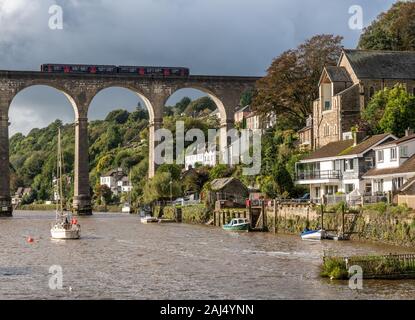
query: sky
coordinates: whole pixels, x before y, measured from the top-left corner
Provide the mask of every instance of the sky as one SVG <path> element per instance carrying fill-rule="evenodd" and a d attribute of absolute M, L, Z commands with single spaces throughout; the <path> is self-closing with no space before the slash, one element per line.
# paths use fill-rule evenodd
<path fill-rule="evenodd" d="M 284 51 L 294 47 L 316 34 L 327 33 L 344 36 L 343 46 L 355 49 L 361 30 L 349 28 L 349 21 L 353 14 L 348 12 L 352 5 L 361 5 L 363 16 L 363 26 L 367 26 L 378 14 L 388 9 L 395 1 L 389 0 L 191 0 L 0 0 L 0 70 L 39 70 L 41 63 L 78 63 L 89 64 L 186 66 L 192 74 L 221 75 L 245 75 L 264 76 L 272 60 Z M 35 86 L 24 90 L 15 97 L 10 108 L 10 134 L 21 132 L 26 135 L 32 128 L 43 127 L 58 118 L 66 122 L 74 121 L 74 113 L 71 106 L 62 93 L 49 87 Z M 103 119 L 109 111 L 119 108 L 134 110 L 140 98 L 126 89 L 110 88 L 101 92 L 93 101 L 90 108 L 89 119 Z M 53 14 L 48 11 L 53 4 L 62 7 L 63 29 L 49 29 L 49 21 Z M 185 95 L 197 98 L 203 93 L 193 90 L 182 90 L 173 94 L 167 104 L 173 104 Z"/>

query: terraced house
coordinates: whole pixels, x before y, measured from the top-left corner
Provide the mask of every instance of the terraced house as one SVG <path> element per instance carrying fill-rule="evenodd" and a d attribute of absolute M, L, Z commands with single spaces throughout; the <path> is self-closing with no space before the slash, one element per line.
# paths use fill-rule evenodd
<path fill-rule="evenodd" d="M 374 149 L 378 146 L 398 140 L 393 134 L 382 134 L 364 138 L 362 133 L 354 133 L 352 139 L 331 142 L 319 149 L 313 152 L 308 156 L 296 164 L 296 184 L 303 185 L 307 185 L 310 189 L 310 197 L 312 201 L 319 202 L 323 196 L 333 196 L 339 193 L 349 194 L 354 191 L 360 194 L 372 194 L 372 181 L 362 178 L 366 173 L 375 167 L 376 161 L 376 155 Z"/>
<path fill-rule="evenodd" d="M 337 66 L 328 66 L 324 68 L 319 81 L 319 98 L 313 104 L 312 126 L 308 124 L 300 133 L 312 138 L 312 144 L 311 149 L 316 150 L 332 142 L 352 139 L 352 128 L 358 123 L 361 112 L 366 106 L 375 92 L 399 83 L 403 84 L 410 93 L 415 93 L 415 52 L 356 50 L 344 49 L 338 62 Z"/>

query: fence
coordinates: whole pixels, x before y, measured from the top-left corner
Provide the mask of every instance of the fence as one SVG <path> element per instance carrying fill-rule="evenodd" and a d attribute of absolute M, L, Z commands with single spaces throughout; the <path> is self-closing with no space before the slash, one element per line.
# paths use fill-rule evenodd
<path fill-rule="evenodd" d="M 371 204 L 381 202 L 390 202 L 387 195 L 346 195 L 343 194 L 339 195 L 326 195 L 320 198 L 314 198 L 310 199 L 310 203 L 320 204 L 324 203 L 327 205 L 334 205 L 338 204 L 342 202 L 346 203 L 348 206 L 353 207 L 361 206 L 363 204 Z M 415 207 L 415 195 L 412 201 Z"/>
<path fill-rule="evenodd" d="M 350 266 L 357 265 L 363 269 L 363 278 L 401 278 L 408 277 L 413 278 L 415 275 L 415 254 L 401 254 L 395 255 L 389 254 L 391 255 L 373 256 L 366 256 L 344 257 L 345 264 L 347 270 Z"/>

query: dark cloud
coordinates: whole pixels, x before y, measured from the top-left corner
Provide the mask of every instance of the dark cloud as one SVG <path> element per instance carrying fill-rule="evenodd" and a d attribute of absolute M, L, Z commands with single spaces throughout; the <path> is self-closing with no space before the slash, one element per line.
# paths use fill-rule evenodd
<path fill-rule="evenodd" d="M 348 29 L 349 6 L 357 4 L 362 6 L 366 24 L 393 4 L 393 0 L 344 0 L 340 1 L 320 0 L 208 0 L 121 0 L 117 1 L 103 0 L 64 0 L 60 1 L 44 0 L 0 0 L 0 69 L 38 70 L 40 64 L 46 62 L 121 64 L 168 65 L 188 66 L 193 74 L 256 75 L 263 75 L 273 58 L 283 51 L 293 47 L 315 34 L 330 33 L 343 35 L 345 47 L 356 47 L 359 31 Z M 48 25 L 49 15 L 48 10 L 51 5 L 56 3 L 62 6 L 64 15 L 64 30 L 49 30 Z M 43 103 L 52 112 L 43 118 L 51 121 L 58 117 L 68 118 L 74 115 L 56 112 L 51 107 L 64 102 L 51 98 Z M 115 90 L 105 101 L 115 102 L 114 107 L 133 103 L 121 90 Z M 23 107 L 28 108 L 36 103 L 29 95 Z M 28 126 L 22 127 L 13 125 L 11 129 L 27 132 Z M 13 110 L 22 107 L 17 100 L 11 111 L 11 119 L 13 123 Z M 101 116 L 100 112 L 91 111 L 90 118 Z"/>

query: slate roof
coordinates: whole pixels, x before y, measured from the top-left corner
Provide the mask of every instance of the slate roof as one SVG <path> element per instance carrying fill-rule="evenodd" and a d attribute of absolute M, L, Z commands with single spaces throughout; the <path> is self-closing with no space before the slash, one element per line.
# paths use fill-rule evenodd
<path fill-rule="evenodd" d="M 406 142 L 410 140 L 415 139 L 415 134 L 411 134 L 407 136 L 405 136 L 403 137 L 394 141 L 389 142 L 385 144 L 382 144 L 382 147 L 385 146 L 399 145 L 400 144 Z"/>
<path fill-rule="evenodd" d="M 415 155 L 413 155 L 401 165 L 399 167 L 393 168 L 378 169 L 374 168 L 370 170 L 363 175 L 363 177 L 379 176 L 383 175 L 396 174 L 400 174 L 414 172 L 415 170 Z"/>
<path fill-rule="evenodd" d="M 374 135 L 365 139 L 360 143 L 354 147 L 347 150 L 346 150 L 340 154 L 342 155 L 349 155 L 360 154 L 389 136 L 393 137 L 390 134 L 386 133 L 387 134 L 382 134 Z"/>
<path fill-rule="evenodd" d="M 353 139 L 332 142 L 315 151 L 308 156 L 303 159 L 308 160 L 323 158 L 327 158 L 339 156 L 347 156 L 360 154 L 378 143 L 390 135 L 392 139 L 393 136 L 389 134 L 381 134 L 368 137 L 358 144 L 353 147 L 354 141 Z"/>
<path fill-rule="evenodd" d="M 227 185 L 233 181 L 237 181 L 247 190 L 248 190 L 243 183 L 239 180 L 233 177 L 230 177 L 226 178 L 222 178 L 214 179 L 211 183 L 211 189 L 214 191 L 218 191 L 222 189 Z"/>
<path fill-rule="evenodd" d="M 352 146 L 354 142 L 352 139 L 348 139 L 350 140 L 345 140 L 328 143 L 328 144 L 320 148 L 303 159 L 305 160 L 309 160 L 321 158 L 334 157 L 340 155 L 341 152 L 348 148 Z"/>
<path fill-rule="evenodd" d="M 346 69 L 344 67 L 334 66 L 326 66 L 325 69 L 329 77 L 332 82 L 352 82 L 352 80 Z"/>
<path fill-rule="evenodd" d="M 415 79 L 415 52 L 411 51 L 386 51 L 345 49 L 343 51 L 350 63 L 355 73 L 358 78 L 377 79 Z"/>

